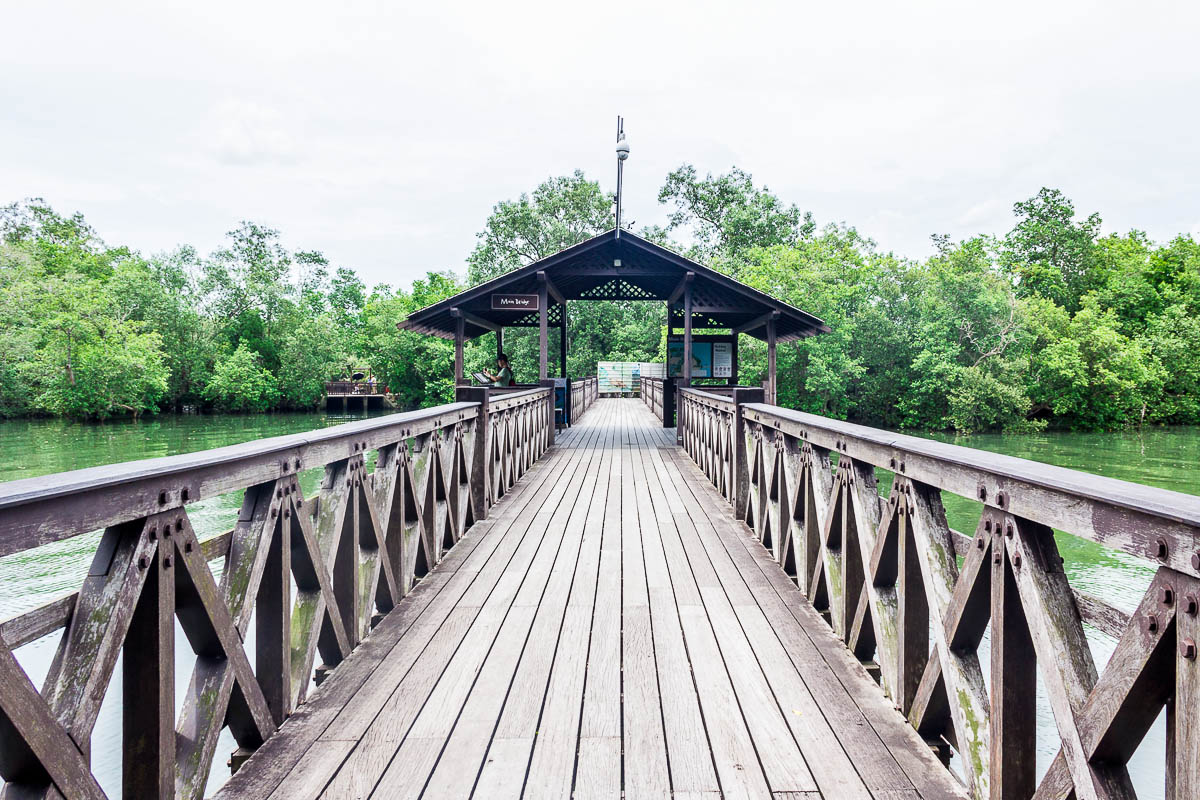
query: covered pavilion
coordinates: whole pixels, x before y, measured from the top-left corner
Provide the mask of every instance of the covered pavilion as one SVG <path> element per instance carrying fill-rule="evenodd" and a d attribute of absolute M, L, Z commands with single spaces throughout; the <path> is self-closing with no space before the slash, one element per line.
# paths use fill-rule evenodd
<path fill-rule="evenodd" d="M 611 300 L 666 301 L 668 341 L 683 341 L 681 385 L 690 386 L 693 381 L 693 345 L 698 341 L 732 343 L 732 364 L 726 381 L 735 386 L 738 378 L 737 336 L 743 333 L 766 342 L 768 350 L 767 398 L 774 401 L 776 382 L 776 344 L 830 331 L 822 319 L 628 231 L 614 228 L 524 267 L 519 268 L 415 312 L 397 327 L 455 341 L 455 384 L 464 383 L 463 342 L 495 332 L 498 352 L 503 348 L 503 329 L 513 327 L 539 328 L 539 382 L 550 378 L 548 346 L 551 327 L 559 329 L 562 377 L 566 377 L 568 301 L 596 301 Z"/>

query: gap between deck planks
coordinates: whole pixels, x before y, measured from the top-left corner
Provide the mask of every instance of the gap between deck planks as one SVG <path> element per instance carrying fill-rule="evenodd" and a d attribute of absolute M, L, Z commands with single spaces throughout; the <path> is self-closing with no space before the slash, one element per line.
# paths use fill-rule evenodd
<path fill-rule="evenodd" d="M 223 798 L 551 798 L 718 798 L 965 798 L 964 793 L 779 569 L 639 400 L 600 399 L 556 444 L 383 622 L 217 796 Z"/>

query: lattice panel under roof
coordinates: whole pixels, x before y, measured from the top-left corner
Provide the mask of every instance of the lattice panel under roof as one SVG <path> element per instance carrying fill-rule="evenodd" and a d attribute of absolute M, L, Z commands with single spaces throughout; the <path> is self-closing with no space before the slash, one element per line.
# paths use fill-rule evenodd
<path fill-rule="evenodd" d="M 631 283 L 623 279 L 617 278 L 590 289 L 585 290 L 580 293 L 582 299 L 600 300 L 605 299 L 642 300 L 652 300 L 659 299 L 653 292 Z"/>
<path fill-rule="evenodd" d="M 738 323 L 735 321 L 720 321 L 700 312 L 693 312 L 692 317 L 692 328 L 731 328 Z M 672 328 L 682 328 L 684 325 L 684 314 L 681 308 L 676 307 L 672 312 L 670 317 Z"/>
<path fill-rule="evenodd" d="M 729 294 L 716 291 L 716 287 L 705 285 L 698 281 L 692 292 L 692 305 L 713 308 L 725 308 L 733 310 L 737 308 L 730 300 Z"/>
<path fill-rule="evenodd" d="M 539 325 L 539 313 L 535 311 L 526 314 L 512 321 L 504 323 L 505 326 L 518 327 L 528 326 L 529 327 L 535 327 Z M 561 325 L 561 306 L 557 304 L 553 304 L 549 307 L 548 314 L 548 324 L 556 326 Z"/>

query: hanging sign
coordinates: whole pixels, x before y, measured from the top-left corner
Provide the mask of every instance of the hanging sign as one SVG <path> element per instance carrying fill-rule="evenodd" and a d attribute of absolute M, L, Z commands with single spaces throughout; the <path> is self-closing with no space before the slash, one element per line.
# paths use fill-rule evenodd
<path fill-rule="evenodd" d="M 491 310 L 518 311 L 539 311 L 539 296 L 535 294 L 498 294 L 491 294 Z"/>

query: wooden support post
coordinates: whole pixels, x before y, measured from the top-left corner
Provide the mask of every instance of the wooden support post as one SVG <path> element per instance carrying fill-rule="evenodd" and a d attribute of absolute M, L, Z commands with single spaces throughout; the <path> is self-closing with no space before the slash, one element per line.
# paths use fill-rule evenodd
<path fill-rule="evenodd" d="M 476 522 L 483 519 L 487 516 L 487 488 L 489 484 L 488 466 L 489 462 L 488 422 L 489 388 L 484 386 L 465 386 L 456 388 L 456 402 L 480 402 L 479 414 L 476 423 L 473 451 L 465 455 L 469 458 L 470 487 L 471 501 Z"/>
<path fill-rule="evenodd" d="M 498 328 L 495 332 L 496 342 L 496 352 L 497 358 L 504 353 L 503 346 L 504 337 L 503 332 L 503 328 Z"/>
<path fill-rule="evenodd" d="M 669 377 L 662 379 L 660 400 L 662 417 L 662 424 L 664 428 L 670 428 L 675 427 L 676 407 L 677 396 L 676 393 L 676 379 Z"/>
<path fill-rule="evenodd" d="M 691 386 L 692 372 L 692 308 L 693 303 L 692 294 L 692 274 L 690 271 L 685 279 L 684 294 L 684 336 L 682 385 L 686 387 Z"/>
<path fill-rule="evenodd" d="M 990 793 L 994 800 L 1032 796 L 1037 784 L 1036 759 L 1036 687 L 1037 661 L 1011 565 L 1005 551 L 1003 525 L 997 521 L 992 537 L 991 596 L 991 679 L 990 714 L 991 736 L 990 769 Z"/>
<path fill-rule="evenodd" d="M 170 539 L 163 538 L 146 570 L 146 578 L 123 645 L 122 690 L 122 734 L 124 741 L 122 752 L 122 795 L 126 798 L 171 798 L 175 796 L 176 737 L 175 732 L 175 616 L 174 547 Z"/>
<path fill-rule="evenodd" d="M 539 327 L 539 383 L 546 381 L 548 377 L 548 298 L 547 279 L 544 271 L 540 271 L 536 274 L 538 279 Z"/>
<path fill-rule="evenodd" d="M 462 383 L 464 378 L 464 366 L 463 349 L 465 334 L 465 320 L 458 309 L 451 309 L 451 313 L 455 320 L 454 380 L 456 385 Z"/>
<path fill-rule="evenodd" d="M 547 442 L 547 446 L 553 446 L 556 434 L 555 417 L 555 388 L 553 379 L 545 378 L 539 381 L 539 386 L 550 389 L 550 394 L 548 406 L 546 425 L 548 429 Z"/>
<path fill-rule="evenodd" d="M 1176 616 L 1177 642 L 1175 657 L 1176 681 L 1174 703 L 1167 720 L 1172 729 L 1168 738 L 1174 752 L 1167 755 L 1174 757 L 1168 771 L 1174 783 L 1174 797 L 1180 799 L 1200 796 L 1200 715 L 1197 711 L 1200 706 L 1200 657 L 1197 652 L 1200 641 L 1200 616 L 1193 605 L 1200 596 L 1200 581 L 1179 574 L 1174 588 L 1184 598 L 1181 604 L 1185 612 Z"/>
<path fill-rule="evenodd" d="M 910 523 L 908 504 L 902 499 L 897 508 L 899 515 L 897 534 L 897 577 L 898 581 L 897 598 L 898 643 L 897 648 L 897 700 L 903 713 L 908 714 L 916 697 L 928 659 L 938 657 L 930 654 L 929 625 L 929 608 L 916 541 Z"/>
<path fill-rule="evenodd" d="M 567 366 L 567 345 L 568 341 L 567 318 L 567 305 L 565 301 L 560 304 L 561 321 L 560 330 L 560 377 L 568 377 Z"/>
<path fill-rule="evenodd" d="M 732 338 L 731 351 L 731 374 L 729 380 L 729 385 L 734 386 L 738 386 L 739 376 L 739 343 L 740 339 L 739 335 L 735 333 Z"/>
<path fill-rule="evenodd" d="M 735 513 L 737 519 L 744 519 L 750 492 L 748 455 L 745 444 L 745 426 L 743 404 L 748 403 L 761 403 L 764 399 L 763 389 L 748 388 L 746 389 L 733 389 L 732 400 L 736 408 L 732 441 L 732 451 L 731 456 L 734 462 L 732 472 L 733 487 L 730 492 Z"/>
<path fill-rule="evenodd" d="M 777 405 L 776 339 L 776 323 L 778 312 L 771 314 L 766 323 L 767 331 L 768 359 L 768 388 L 766 402 L 772 405 Z"/>
<path fill-rule="evenodd" d="M 256 670 L 266 701 L 277 726 L 291 714 L 293 693 L 291 682 L 290 656 L 292 599 L 291 594 L 291 545 L 293 521 L 289 513 L 285 518 L 281 510 L 272 528 L 265 567 L 255 603 L 255 624 Z"/>

